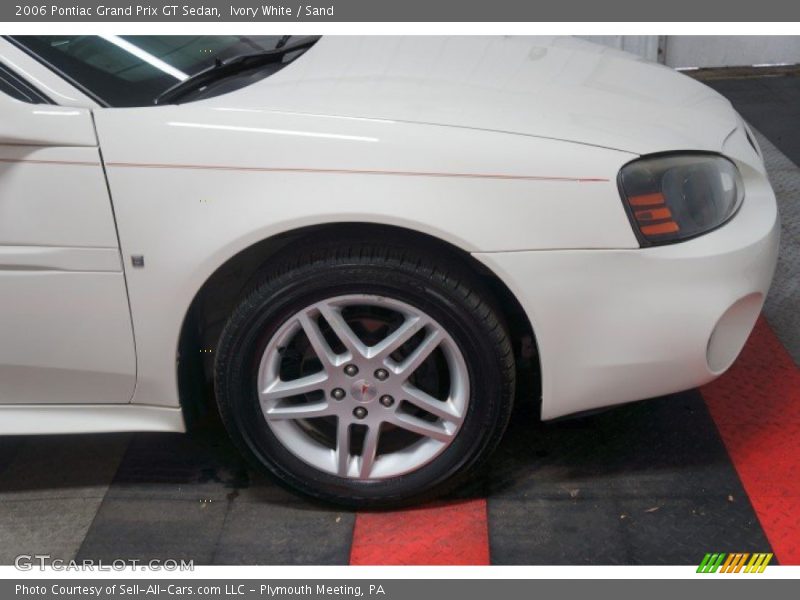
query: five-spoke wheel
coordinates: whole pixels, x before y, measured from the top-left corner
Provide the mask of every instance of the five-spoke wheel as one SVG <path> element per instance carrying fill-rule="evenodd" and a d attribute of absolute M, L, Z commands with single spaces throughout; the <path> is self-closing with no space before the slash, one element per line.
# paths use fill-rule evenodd
<path fill-rule="evenodd" d="M 363 479 L 392 477 L 412 471 L 434 458 L 451 443 L 462 422 L 469 403 L 469 377 L 462 353 L 446 330 L 426 313 L 403 302 L 382 296 L 348 295 L 322 300 L 300 310 L 275 333 L 263 353 L 258 377 L 261 405 L 266 422 L 281 442 L 300 459 L 323 471 Z M 282 373 L 290 372 L 299 352 L 304 367 L 297 377 L 284 379 Z M 313 423 L 320 418 L 331 423 Z M 382 445 L 383 437 L 392 438 Z"/>
<path fill-rule="evenodd" d="M 276 261 L 273 269 L 237 305 L 223 330 L 215 356 L 215 388 L 221 416 L 234 442 L 244 453 L 286 485 L 315 497 L 355 506 L 394 505 L 442 493 L 476 467 L 496 446 L 507 424 L 513 402 L 514 364 L 507 330 L 491 294 L 472 273 L 446 254 L 408 248 L 389 239 L 342 247 L 336 242 L 321 242 L 312 249 Z"/>

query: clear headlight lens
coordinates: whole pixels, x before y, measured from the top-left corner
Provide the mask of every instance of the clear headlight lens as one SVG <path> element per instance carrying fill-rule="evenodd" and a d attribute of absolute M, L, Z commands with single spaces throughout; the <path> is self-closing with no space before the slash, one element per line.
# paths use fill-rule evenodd
<path fill-rule="evenodd" d="M 743 200 L 743 184 L 737 167 L 729 160 L 719 155 L 699 154 L 672 154 L 647 157 L 633 161 L 622 168 L 619 178 L 621 192 L 632 224 L 642 245 L 655 245 L 671 243 L 695 237 L 719 227 L 735 214 Z"/>

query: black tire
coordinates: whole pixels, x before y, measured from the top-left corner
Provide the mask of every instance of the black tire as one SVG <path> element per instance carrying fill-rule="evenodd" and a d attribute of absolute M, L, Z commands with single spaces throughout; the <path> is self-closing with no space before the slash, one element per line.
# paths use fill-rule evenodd
<path fill-rule="evenodd" d="M 384 240 L 346 245 L 336 242 L 322 243 L 313 250 L 277 261 L 274 267 L 262 273 L 252 291 L 236 306 L 221 335 L 215 357 L 215 388 L 220 414 L 233 443 L 249 458 L 288 487 L 314 498 L 354 507 L 383 507 L 400 505 L 431 498 L 451 489 L 471 473 L 495 449 L 505 430 L 512 410 L 515 372 L 513 352 L 505 324 L 492 296 L 478 278 L 446 254 L 414 250 Z M 267 425 L 259 405 L 256 381 L 259 360 L 266 343 L 284 322 L 301 309 L 325 298 L 354 293 L 379 295 L 396 299 L 426 312 L 447 330 L 466 360 L 470 384 L 470 399 L 461 428 L 447 449 L 430 462 L 409 473 L 388 479 L 362 480 L 340 477 L 314 468 L 286 449 Z"/>

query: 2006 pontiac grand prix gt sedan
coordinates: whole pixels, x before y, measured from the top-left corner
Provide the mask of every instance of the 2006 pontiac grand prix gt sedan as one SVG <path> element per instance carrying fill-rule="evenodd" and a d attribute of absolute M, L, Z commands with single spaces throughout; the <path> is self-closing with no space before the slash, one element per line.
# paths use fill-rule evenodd
<path fill-rule="evenodd" d="M 466 477 L 494 449 L 508 424 L 518 383 L 540 393 L 543 420 L 692 388 L 721 375 L 734 361 L 756 321 L 775 268 L 778 242 L 777 206 L 754 135 L 725 99 L 690 78 L 623 53 L 569 38 L 207 36 L 8 36 L 0 45 L 0 434 L 183 431 L 188 417 L 216 405 L 230 436 L 243 453 L 282 482 L 310 496 L 360 507 L 402 503 L 441 493 Z"/>

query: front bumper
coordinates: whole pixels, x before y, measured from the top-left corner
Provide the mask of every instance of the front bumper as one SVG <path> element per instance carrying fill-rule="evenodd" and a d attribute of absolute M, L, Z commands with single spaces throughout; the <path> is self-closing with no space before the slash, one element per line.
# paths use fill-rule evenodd
<path fill-rule="evenodd" d="M 746 179 L 745 200 L 737 215 L 722 228 L 688 242 L 646 249 L 570 250 L 481 253 L 474 255 L 503 279 L 529 315 L 539 350 L 542 381 L 542 419 L 549 419 L 573 413 L 671 393 L 703 385 L 725 371 L 740 352 L 758 316 L 773 275 L 778 253 L 779 225 L 775 196 L 765 176 L 752 171 Z"/>

